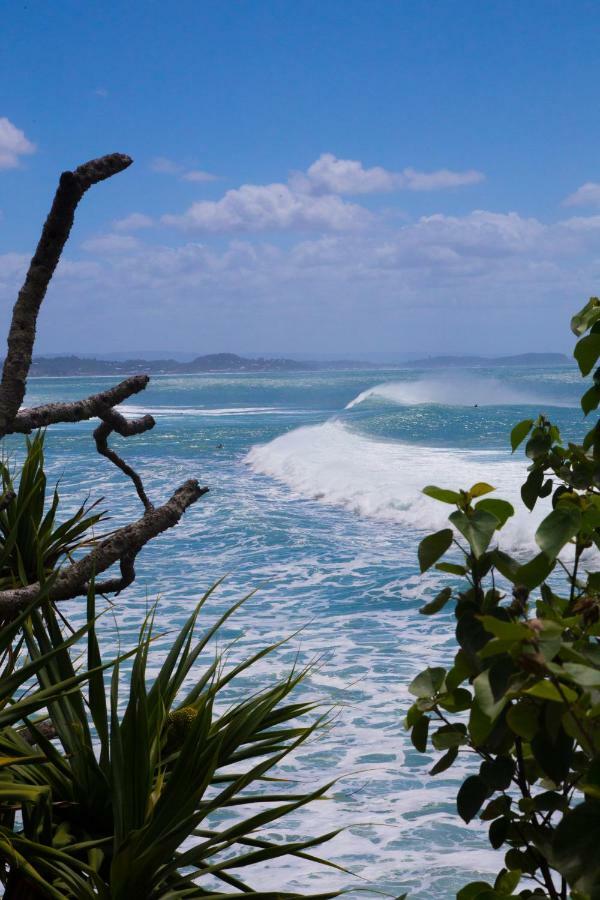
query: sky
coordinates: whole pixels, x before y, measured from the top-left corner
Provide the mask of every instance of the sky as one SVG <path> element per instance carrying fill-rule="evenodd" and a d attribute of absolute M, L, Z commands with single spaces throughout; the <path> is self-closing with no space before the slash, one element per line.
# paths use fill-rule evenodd
<path fill-rule="evenodd" d="M 600 285 L 600 3 L 577 0 L 211 0 L 101 2 L 0 0 L 0 327 L 3 333 L 61 172 L 110 151 L 129 153 L 135 165 L 87 193 L 40 316 L 36 352 L 224 352 L 333 356 L 570 351 L 569 318 Z"/>

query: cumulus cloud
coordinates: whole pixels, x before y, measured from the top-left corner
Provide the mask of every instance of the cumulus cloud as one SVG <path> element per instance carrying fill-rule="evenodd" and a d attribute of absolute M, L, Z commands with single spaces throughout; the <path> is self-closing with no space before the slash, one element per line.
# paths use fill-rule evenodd
<path fill-rule="evenodd" d="M 15 126 L 7 117 L 0 117 L 0 169 L 6 169 L 15 168 L 19 165 L 21 156 L 33 154 L 36 149 L 35 145 L 27 139 L 23 131 Z"/>
<path fill-rule="evenodd" d="M 358 160 L 340 159 L 330 153 L 323 153 L 308 169 L 305 173 L 293 173 L 289 183 L 297 190 L 316 192 L 327 192 L 337 194 L 362 194 L 384 192 L 390 192 L 395 190 L 428 191 L 459 187 L 480 182 L 484 179 L 483 173 L 473 169 L 460 172 L 443 169 L 425 173 L 412 168 L 406 168 L 400 172 L 393 172 L 379 166 L 367 168 Z"/>
<path fill-rule="evenodd" d="M 600 183 L 590 182 L 586 182 L 564 200 L 562 205 L 569 206 L 600 206 Z"/>
<path fill-rule="evenodd" d="M 351 231 L 361 228 L 371 220 L 372 216 L 367 210 L 355 204 L 348 203 L 333 195 L 314 196 L 294 190 L 287 185 L 275 183 L 267 185 L 243 185 L 238 189 L 227 191 L 220 200 L 196 202 L 182 215 L 167 215 L 162 218 L 163 223 L 188 230 L 215 232 L 284 230 L 302 230 Z"/>
<path fill-rule="evenodd" d="M 423 298 L 432 287 L 438 300 L 429 295 L 427 303 L 437 305 L 471 290 L 483 306 L 509 284 L 522 299 L 531 290 L 555 289 L 559 284 L 573 285 L 588 276 L 600 225 L 600 216 L 590 217 L 589 227 L 573 227 L 572 220 L 550 224 L 517 214 L 477 210 L 463 216 L 430 215 L 385 233 L 356 231 L 323 235 L 282 248 L 269 243 L 238 239 L 217 250 L 206 243 L 190 242 L 174 247 L 144 244 L 126 235 L 102 235 L 85 243 L 86 250 L 97 252 L 111 296 L 129 296 L 130 291 L 140 289 L 146 298 L 193 297 L 195 303 L 206 292 L 232 292 L 247 299 L 257 291 L 284 304 L 297 291 L 329 292 L 332 307 L 352 312 L 341 299 L 347 290 L 360 291 L 374 303 L 391 300 L 408 285 Z M 22 265 L 20 257 L 5 261 L 9 272 Z M 503 302 L 517 302 L 513 296 L 504 298 Z"/>
<path fill-rule="evenodd" d="M 559 342 L 575 295 L 585 297 L 600 278 L 600 264 L 596 250 L 600 228 L 600 215 L 548 223 L 516 213 L 477 210 L 461 216 L 428 215 L 400 226 L 319 233 L 280 245 L 254 236 L 227 241 L 191 240 L 172 246 L 150 244 L 126 234 L 101 235 L 86 242 L 89 258 L 63 260 L 52 316 L 44 320 L 62 341 L 67 326 L 71 341 L 110 340 L 111 328 L 135 325 L 135 335 L 148 346 L 161 334 L 174 343 L 200 352 L 218 347 L 238 349 L 313 348 L 320 342 L 324 350 L 379 345 L 423 348 L 428 340 L 451 341 L 453 351 L 470 348 L 482 338 L 492 351 L 497 340 L 522 342 L 524 349 L 540 322 L 555 321 Z M 0 295 L 8 311 L 27 259 L 14 254 L 0 258 Z M 81 309 L 82 296 L 87 298 L 85 321 L 72 313 Z M 194 345 L 200 333 L 203 347 Z"/>
<path fill-rule="evenodd" d="M 114 229 L 121 232 L 128 232 L 151 227 L 154 225 L 154 220 L 149 216 L 141 213 L 135 212 L 121 219 L 115 220 L 113 224 Z"/>
<path fill-rule="evenodd" d="M 218 176 L 203 170 L 195 169 L 189 169 L 166 157 L 155 157 L 150 164 L 150 169 L 157 173 L 171 175 L 175 176 L 182 180 L 191 182 L 202 183 L 206 183 L 218 180 Z"/>

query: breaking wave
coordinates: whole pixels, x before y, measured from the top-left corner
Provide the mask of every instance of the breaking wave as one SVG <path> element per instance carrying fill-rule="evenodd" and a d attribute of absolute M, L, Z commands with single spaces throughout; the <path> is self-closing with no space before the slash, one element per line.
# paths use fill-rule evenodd
<path fill-rule="evenodd" d="M 475 376 L 465 376 L 453 374 L 443 378 L 435 377 L 422 379 L 415 381 L 385 382 L 365 390 L 347 404 L 346 409 L 352 409 L 372 399 L 400 405 L 415 405 L 430 404 L 450 406 L 507 406 L 511 405 L 558 406 L 572 406 L 569 402 L 518 388 L 498 379 Z"/>
<path fill-rule="evenodd" d="M 245 460 L 255 472 L 272 478 L 284 484 L 297 496 L 348 509 L 359 515 L 399 524 L 417 530 L 429 530 L 444 527 L 450 508 L 423 495 L 422 488 L 429 483 L 456 489 L 469 487 L 477 481 L 488 481 L 497 489 L 496 495 L 512 502 L 518 512 L 503 530 L 505 549 L 529 543 L 535 526 L 548 511 L 547 503 L 538 503 L 532 515 L 523 509 L 518 492 L 525 475 L 524 463 L 500 452 L 435 448 L 399 442 L 374 440 L 353 431 L 338 420 L 331 420 L 323 424 L 298 428 L 280 436 L 266 444 L 252 447 Z"/>

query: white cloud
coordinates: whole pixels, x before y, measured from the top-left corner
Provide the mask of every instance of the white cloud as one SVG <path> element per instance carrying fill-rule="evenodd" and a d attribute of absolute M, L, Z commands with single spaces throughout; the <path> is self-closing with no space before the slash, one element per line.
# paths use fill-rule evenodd
<path fill-rule="evenodd" d="M 590 182 L 586 182 L 564 200 L 562 205 L 569 206 L 600 206 L 600 183 Z"/>
<path fill-rule="evenodd" d="M 144 214 L 135 212 L 121 219 L 115 221 L 113 224 L 114 229 L 121 232 L 127 232 L 152 227 L 154 223 L 153 219 L 149 216 Z"/>
<path fill-rule="evenodd" d="M 310 348 L 322 343 L 323 349 L 380 345 L 424 348 L 424 342 L 451 340 L 453 350 L 473 349 L 481 338 L 492 352 L 497 341 L 520 340 L 525 348 L 539 322 L 556 321 L 557 341 L 561 341 L 574 296 L 588 297 L 600 279 L 600 262 L 596 249 L 600 216 L 574 218 L 550 224 L 514 213 L 477 210 L 462 216 L 431 215 L 400 226 L 322 234 L 281 246 L 254 238 L 224 242 L 190 241 L 174 246 L 148 244 L 124 234 L 98 236 L 85 244 L 91 256 L 61 263 L 59 284 L 44 324 L 62 341 L 66 332 L 74 344 L 89 347 L 93 341 L 109 341 L 116 324 L 134 327 L 139 340 L 150 346 L 157 336 L 168 335 L 170 342 L 202 352 L 218 348 L 247 349 Z M 28 259 L 15 255 L 0 258 L 0 295 L 8 310 Z M 84 299 L 88 317 L 76 316 Z"/>
<path fill-rule="evenodd" d="M 182 215 L 167 215 L 162 218 L 163 223 L 189 230 L 212 232 L 283 230 L 316 230 L 349 231 L 359 229 L 368 223 L 372 217 L 367 210 L 355 204 L 348 203 L 333 195 L 312 196 L 295 190 L 284 184 L 275 183 L 268 185 L 242 185 L 239 189 L 227 191 L 219 201 L 204 201 L 195 203 Z"/>
<path fill-rule="evenodd" d="M 86 252 L 103 254 L 122 253 L 134 250 L 138 248 L 139 244 L 138 240 L 133 236 L 125 234 L 106 234 L 91 238 L 83 242 L 81 246 Z"/>
<path fill-rule="evenodd" d="M 484 174 L 477 170 L 472 169 L 460 172 L 443 169 L 430 172 L 420 172 L 411 168 L 405 168 L 400 176 L 403 180 L 402 187 L 412 191 L 425 191 L 454 188 L 479 183 L 485 179 Z"/>
<path fill-rule="evenodd" d="M 149 167 L 153 171 L 162 174 L 169 174 L 178 175 L 181 171 L 181 167 L 171 160 L 165 157 L 155 157 L 151 162 Z"/>
<path fill-rule="evenodd" d="M 588 252 L 594 250 L 600 217 L 591 217 L 589 228 L 572 229 L 572 219 L 550 225 L 515 213 L 498 213 L 479 209 L 464 216 L 432 215 L 385 233 L 357 231 L 324 235 L 295 243 L 287 249 L 251 240 L 231 240 L 223 250 L 192 241 L 175 247 L 144 244 L 126 235 L 104 235 L 86 242 L 86 248 L 98 253 L 109 295 L 128 296 L 130 290 L 139 290 L 160 304 L 159 298 L 190 296 L 196 304 L 203 291 L 234 292 L 236 296 L 249 298 L 258 291 L 270 302 L 287 303 L 286 298 L 298 291 L 330 292 L 331 305 L 350 312 L 344 291 L 360 290 L 377 305 L 381 297 L 400 297 L 408 284 L 422 299 L 433 286 L 437 293 L 426 301 L 431 305 L 444 304 L 449 296 L 462 300 L 463 291 L 471 291 L 482 305 L 498 301 L 506 284 L 517 292 L 501 300 L 508 304 L 527 297 L 530 290 L 536 292 L 554 288 L 563 283 L 578 284 L 594 266 Z M 16 256 L 8 265 L 9 270 L 22 264 Z"/>
<path fill-rule="evenodd" d="M 8 169 L 18 167 L 21 156 L 33 154 L 36 149 L 35 145 L 27 139 L 23 131 L 19 129 L 5 117 L 0 117 L 0 169 Z"/>
<path fill-rule="evenodd" d="M 308 169 L 306 173 L 293 173 L 289 183 L 298 191 L 325 192 L 339 194 L 361 194 L 393 191 L 397 190 L 428 191 L 458 187 L 478 183 L 484 179 L 483 173 L 473 169 L 460 172 L 445 169 L 429 172 L 422 172 L 412 168 L 406 168 L 400 172 L 389 171 L 379 166 L 366 169 L 359 160 L 340 159 L 329 153 L 323 153 Z"/>
<path fill-rule="evenodd" d="M 218 176 L 202 170 L 190 170 L 181 175 L 182 179 L 186 181 L 202 183 L 211 182 L 217 180 Z"/>
<path fill-rule="evenodd" d="M 330 153 L 323 153 L 308 169 L 305 176 L 300 175 L 301 180 L 295 181 L 299 188 L 304 185 L 310 189 L 342 194 L 354 194 L 392 191 L 396 186 L 397 176 L 381 167 L 364 168 L 360 161 L 339 159 Z"/>
<path fill-rule="evenodd" d="M 189 182 L 204 183 L 210 182 L 218 180 L 218 176 L 203 170 L 193 169 L 189 169 L 166 157 L 155 157 L 150 164 L 150 169 L 156 173 L 172 175 Z"/>

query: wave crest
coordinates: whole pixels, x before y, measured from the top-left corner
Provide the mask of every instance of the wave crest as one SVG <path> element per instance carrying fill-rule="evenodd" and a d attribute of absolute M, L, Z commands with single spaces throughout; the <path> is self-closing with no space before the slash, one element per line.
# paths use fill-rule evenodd
<path fill-rule="evenodd" d="M 522 463 L 493 451 L 455 450 L 373 440 L 352 431 L 336 420 L 321 425 L 298 428 L 276 438 L 268 444 L 253 447 L 245 459 L 254 471 L 283 483 L 300 497 L 348 509 L 358 514 L 420 530 L 436 529 L 446 526 L 449 507 L 434 501 L 422 494 L 424 485 L 435 484 L 452 488 L 467 488 L 479 480 L 491 482 L 497 489 L 497 495 L 511 501 L 518 512 L 501 533 L 507 537 L 502 542 L 507 550 L 529 544 L 537 523 L 547 511 L 547 502 L 538 504 L 533 515 L 523 509 L 518 490 L 525 474 Z"/>
<path fill-rule="evenodd" d="M 346 409 L 352 409 L 371 399 L 382 400 L 400 405 L 417 405 L 428 404 L 471 407 L 478 406 L 530 405 L 539 406 L 545 405 L 560 406 L 570 405 L 563 400 L 557 401 L 519 388 L 497 379 L 474 376 L 461 376 L 453 374 L 442 378 L 433 377 L 413 381 L 385 382 L 365 390 L 347 404 Z"/>

